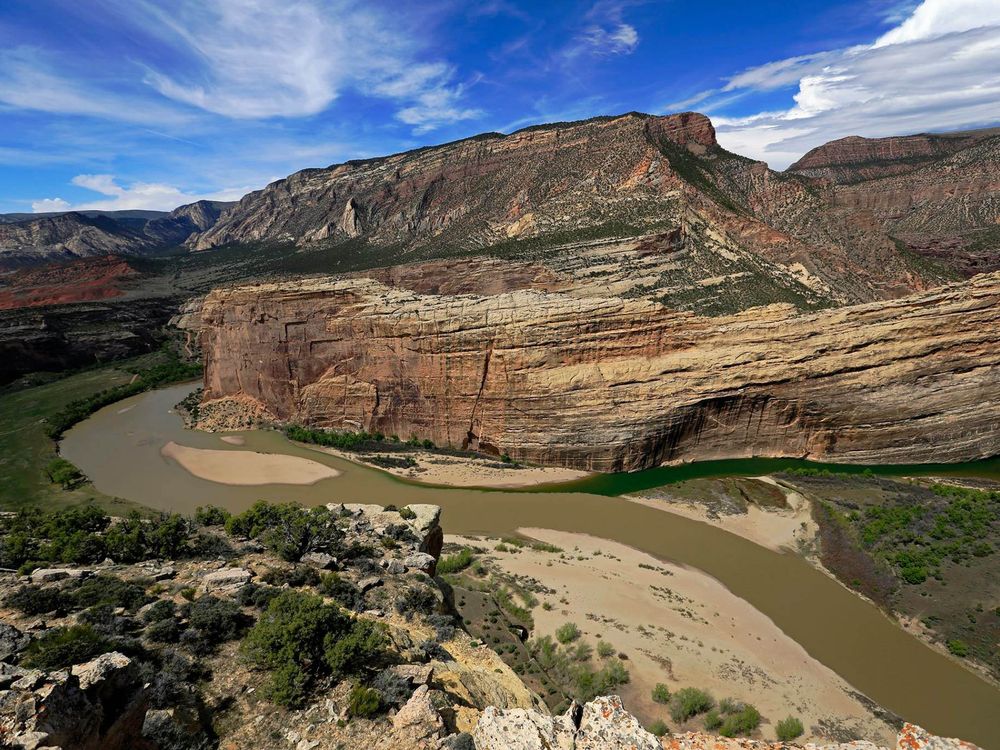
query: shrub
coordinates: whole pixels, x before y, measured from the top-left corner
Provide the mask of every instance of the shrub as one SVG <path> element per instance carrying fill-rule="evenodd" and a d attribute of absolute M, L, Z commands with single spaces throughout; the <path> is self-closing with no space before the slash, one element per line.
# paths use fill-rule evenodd
<path fill-rule="evenodd" d="M 669 728 L 663 720 L 657 719 L 652 722 L 648 727 L 648 731 L 655 736 L 662 737 L 669 733 Z"/>
<path fill-rule="evenodd" d="M 455 554 L 441 557 L 437 564 L 436 570 L 437 574 L 442 575 L 456 573 L 470 566 L 474 559 L 472 551 L 468 548 L 464 548 Z"/>
<path fill-rule="evenodd" d="M 173 617 L 176 607 L 173 601 L 169 600 L 158 600 L 153 604 L 143 613 L 142 618 L 146 623 L 153 623 Z"/>
<path fill-rule="evenodd" d="M 60 589 L 56 587 L 42 587 L 35 585 L 21 586 L 4 600 L 5 605 L 19 610 L 28 615 L 39 615 L 51 612 L 62 612 L 72 607 L 72 599 Z"/>
<path fill-rule="evenodd" d="M 197 506 L 194 518 L 197 523 L 203 526 L 218 526 L 225 525 L 232 515 L 229 511 L 214 505 Z"/>
<path fill-rule="evenodd" d="M 576 661 L 585 662 L 591 659 L 593 652 L 592 648 L 588 643 L 580 641 L 574 650 L 573 657 Z"/>
<path fill-rule="evenodd" d="M 50 630 L 29 644 L 24 659 L 24 666 L 48 670 L 61 669 L 87 661 L 112 649 L 110 641 L 96 632 L 91 625 L 82 624 Z"/>
<path fill-rule="evenodd" d="M 245 619 L 237 604 L 231 601 L 219 599 L 210 595 L 201 597 L 191 604 L 188 613 L 188 620 L 191 627 L 196 629 L 202 634 L 209 645 L 214 646 L 237 637 L 245 625 Z"/>
<path fill-rule="evenodd" d="M 71 462 L 61 457 L 58 457 L 51 460 L 46 467 L 46 473 L 52 482 L 60 485 L 65 489 L 70 489 L 82 482 L 86 479 L 82 472 Z"/>
<path fill-rule="evenodd" d="M 968 644 L 959 639 L 952 639 L 947 642 L 947 648 L 951 654 L 961 657 L 967 657 L 970 651 Z"/>
<path fill-rule="evenodd" d="M 281 593 L 280 589 L 270 586 L 265 586 L 253 583 L 249 583 L 238 590 L 236 600 L 242 606 L 251 606 L 259 609 L 263 609 L 267 607 L 273 599 Z"/>
<path fill-rule="evenodd" d="M 670 699 L 670 693 L 668 687 L 662 683 L 657 683 L 652 691 L 652 696 L 653 701 L 662 704 L 668 703 Z"/>
<path fill-rule="evenodd" d="M 181 627 L 177 620 L 172 616 L 151 622 L 146 628 L 144 632 L 145 637 L 150 641 L 156 643 L 177 643 L 181 635 Z"/>
<path fill-rule="evenodd" d="M 434 591 L 424 586 L 414 586 L 407 589 L 403 594 L 396 598 L 394 605 L 397 612 L 410 620 L 417 613 L 426 615 L 431 614 L 437 609 L 438 599 Z"/>
<path fill-rule="evenodd" d="M 788 742 L 801 736 L 804 732 L 804 728 L 802 723 L 797 717 L 789 716 L 778 722 L 776 726 L 776 735 L 778 740 L 784 742 Z"/>
<path fill-rule="evenodd" d="M 353 609 L 358 605 L 362 597 L 360 590 L 352 583 L 342 578 L 336 573 L 328 573 L 321 576 L 319 587 L 321 593 L 334 599 L 337 603 L 346 608 Z"/>
<path fill-rule="evenodd" d="M 259 501 L 244 513 L 230 517 L 226 522 L 226 530 L 230 535 L 257 538 L 283 559 L 290 562 L 298 562 L 306 552 L 332 550 L 338 548 L 343 536 L 341 529 L 337 526 L 335 517 L 330 510 L 322 506 L 309 509 L 304 509 L 292 503 L 275 504 Z"/>
<path fill-rule="evenodd" d="M 339 638 L 327 640 L 324 645 L 324 659 L 334 677 L 356 674 L 366 669 L 379 667 L 386 660 L 386 648 L 388 641 L 385 630 L 381 625 L 365 620 L 355 620 L 351 624 L 347 632 Z"/>
<path fill-rule="evenodd" d="M 295 588 L 306 586 L 314 586 L 320 583 L 320 577 L 316 569 L 306 565 L 297 565 L 290 570 L 269 569 L 263 576 L 265 583 L 278 587 L 286 585 Z"/>
<path fill-rule="evenodd" d="M 563 644 L 567 644 L 579 638 L 581 633 L 578 627 L 574 623 L 568 622 L 556 629 L 555 635 L 557 640 Z"/>
<path fill-rule="evenodd" d="M 706 713 L 704 719 L 704 726 L 707 731 L 717 731 L 722 725 L 724 720 L 723 719 L 719 712 L 713 709 Z"/>
<path fill-rule="evenodd" d="M 748 735 L 757 729 L 761 721 L 761 716 L 758 710 L 752 705 L 746 704 L 739 710 L 726 716 L 719 730 L 720 735 L 727 737 L 732 737 L 744 735 Z"/>
<path fill-rule="evenodd" d="M 152 600 L 146 593 L 144 584 L 131 581 L 127 581 L 111 575 L 100 575 L 83 581 L 72 591 L 72 595 L 78 607 L 89 607 L 107 604 L 133 611 Z"/>
<path fill-rule="evenodd" d="M 382 700 L 381 695 L 377 690 L 358 685 L 355 685 L 352 689 L 349 695 L 348 702 L 348 711 L 350 715 L 354 717 L 369 718 L 376 715 L 382 709 Z"/>
<path fill-rule="evenodd" d="M 276 703 L 287 706 L 298 706 L 303 703 L 315 679 L 324 674 L 338 675 L 361 671 L 369 666 L 376 666 L 384 659 L 384 635 L 378 627 L 366 621 L 353 621 L 334 606 L 325 604 L 321 597 L 289 589 L 274 598 L 245 638 L 240 648 L 253 665 L 272 671 L 266 693 Z"/>
<path fill-rule="evenodd" d="M 416 513 L 407 506 L 398 510 L 399 514 L 403 519 L 408 520 L 412 520 L 416 518 Z"/>
<path fill-rule="evenodd" d="M 707 712 L 714 707 L 715 703 L 710 694 L 705 691 L 695 688 L 687 687 L 681 689 L 673 694 L 670 704 L 671 716 L 675 722 L 680 723 L 686 721 L 693 716 Z"/>
<path fill-rule="evenodd" d="M 599 641 L 597 647 L 597 653 L 602 658 L 609 658 L 614 655 L 615 649 L 613 645 L 605 641 Z"/>

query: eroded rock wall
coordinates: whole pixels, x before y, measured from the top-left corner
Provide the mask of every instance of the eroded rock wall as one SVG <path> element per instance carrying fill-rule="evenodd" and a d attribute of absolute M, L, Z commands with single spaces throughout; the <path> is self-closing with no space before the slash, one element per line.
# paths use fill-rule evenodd
<path fill-rule="evenodd" d="M 214 291 L 206 300 L 202 311 L 206 415 L 235 398 L 253 403 L 278 420 L 344 430 L 365 429 L 512 456 L 519 460 L 601 471 L 633 470 L 672 461 L 754 456 L 795 456 L 858 463 L 951 462 L 987 457 L 1000 451 L 1000 273 L 901 299 L 801 315 L 788 306 L 757 308 L 731 317 L 703 318 L 644 301 L 523 289 L 494 295 L 423 295 L 364 279 L 319 279 Z"/>

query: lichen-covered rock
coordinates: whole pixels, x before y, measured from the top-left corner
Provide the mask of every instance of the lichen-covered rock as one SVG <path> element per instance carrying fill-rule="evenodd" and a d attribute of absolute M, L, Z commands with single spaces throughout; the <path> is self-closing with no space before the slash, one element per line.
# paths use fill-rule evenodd
<path fill-rule="evenodd" d="M 969 742 L 952 738 L 945 738 L 933 735 L 922 728 L 913 724 L 906 723 L 900 732 L 897 739 L 896 750 L 978 750 L 977 746 Z"/>
<path fill-rule="evenodd" d="M 491 706 L 483 712 L 472 733 L 477 750 L 574 750 L 574 737 L 576 728 L 569 714 L 557 717 L 547 716 L 536 711 L 521 709 L 498 709 Z"/>
<path fill-rule="evenodd" d="M 583 706 L 579 724 L 575 737 L 574 750 L 659 750 L 661 745 L 659 740 L 643 728 L 637 719 L 625 710 L 619 696 L 598 697 Z"/>
<path fill-rule="evenodd" d="M 444 730 L 444 721 L 431 702 L 428 685 L 420 685 L 408 700 L 392 719 L 393 731 L 396 747 L 429 748 L 436 748 L 437 742 Z"/>
<path fill-rule="evenodd" d="M 245 568 L 225 568 L 205 575 L 202 581 L 205 592 L 231 592 L 241 588 L 250 582 L 253 577 L 253 573 Z"/>

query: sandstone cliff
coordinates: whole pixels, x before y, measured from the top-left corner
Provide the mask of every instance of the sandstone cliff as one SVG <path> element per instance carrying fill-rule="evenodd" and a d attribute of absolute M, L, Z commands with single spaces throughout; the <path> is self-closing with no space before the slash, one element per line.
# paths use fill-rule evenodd
<path fill-rule="evenodd" d="M 492 295 L 424 295 L 365 279 L 321 279 L 218 290 L 208 296 L 201 311 L 205 357 L 205 415 L 224 410 L 228 402 L 251 405 L 275 419 L 343 430 L 364 429 L 511 456 L 523 461 L 603 471 L 634 470 L 672 461 L 752 456 L 800 456 L 818 460 L 867 463 L 950 462 L 995 455 L 1000 449 L 1000 351 L 996 338 L 1000 316 L 1000 273 L 901 299 L 802 315 L 786 305 L 760 308 L 730 317 L 704 318 L 643 301 L 579 293 L 524 289 Z"/>

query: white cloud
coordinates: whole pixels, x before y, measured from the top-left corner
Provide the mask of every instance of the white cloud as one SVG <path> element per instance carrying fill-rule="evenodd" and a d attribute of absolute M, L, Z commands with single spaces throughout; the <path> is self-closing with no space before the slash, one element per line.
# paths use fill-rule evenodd
<path fill-rule="evenodd" d="M 276 3 L 269 0 L 218 0 L 212 3 L 190 0 L 161 7 L 151 3 L 123 4 L 121 11 L 129 14 L 148 31 L 159 35 L 191 62 L 187 74 L 149 68 L 144 80 L 165 97 L 223 116 L 244 119 L 308 117 L 327 110 L 345 89 L 352 88 L 366 94 L 391 99 L 399 105 L 397 118 L 423 132 L 444 124 L 480 115 L 479 110 L 459 104 L 466 87 L 452 82 L 454 69 L 442 61 L 422 61 L 411 30 L 413 11 L 401 11 L 388 15 L 371 6 L 343 0 L 299 0 L 293 3 Z"/>
<path fill-rule="evenodd" d="M 851 134 L 873 137 L 984 126 L 1000 122 L 1000 4 L 995 0 L 924 0 L 903 22 L 871 44 L 772 62 L 740 73 L 726 84 L 724 91 L 767 91 L 798 84 L 793 106 L 785 110 L 760 113 L 744 118 L 715 118 L 719 140 L 726 148 L 770 162 L 772 167 L 783 168 L 816 145 Z"/>
<path fill-rule="evenodd" d="M 588 27 L 581 36 L 581 42 L 591 53 L 598 55 L 609 55 L 628 54 L 635 50 L 639 42 L 639 35 L 635 28 L 629 24 L 620 23 L 615 26 L 608 28 L 596 25 Z"/>
<path fill-rule="evenodd" d="M 58 197 L 39 200 L 31 203 L 33 213 L 59 212 L 70 210 L 70 204 L 66 201 Z"/>
<path fill-rule="evenodd" d="M 71 180 L 72 184 L 104 195 L 107 199 L 87 201 L 72 204 L 60 198 L 47 198 L 32 202 L 32 210 L 37 213 L 50 211 L 91 210 L 109 211 L 118 210 L 154 210 L 169 211 L 179 206 L 201 200 L 237 200 L 252 189 L 248 187 L 231 188 L 204 194 L 187 193 L 174 186 L 161 183 L 134 182 L 127 187 L 119 184 L 112 174 L 80 174 Z"/>
<path fill-rule="evenodd" d="M 136 123 L 154 123 L 163 124 L 183 122 L 185 118 L 170 108 L 101 90 L 85 80 L 77 80 L 57 72 L 57 61 L 39 50 L 31 47 L 22 46 L 0 51 L 0 102 L 18 109 L 96 117 Z"/>

